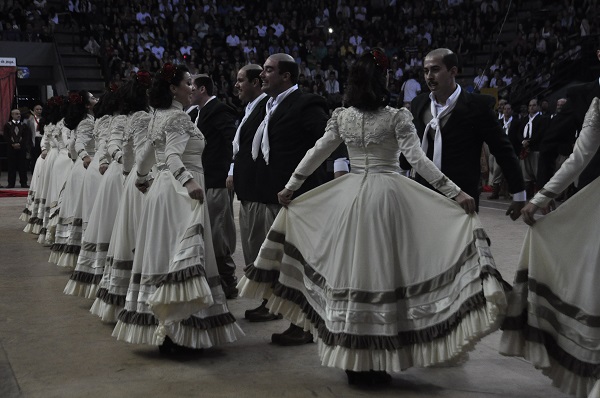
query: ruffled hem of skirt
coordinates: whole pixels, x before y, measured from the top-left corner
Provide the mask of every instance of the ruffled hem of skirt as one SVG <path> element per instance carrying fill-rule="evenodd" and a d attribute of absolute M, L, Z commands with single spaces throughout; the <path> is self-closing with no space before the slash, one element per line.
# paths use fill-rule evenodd
<path fill-rule="evenodd" d="M 67 295 L 83 297 L 89 299 L 94 299 L 96 296 L 98 285 L 93 283 L 87 283 L 70 279 L 64 289 L 63 293 Z"/>
<path fill-rule="evenodd" d="M 267 308 L 273 313 L 280 313 L 292 323 L 312 333 L 319 346 L 319 355 L 324 366 L 357 371 L 379 370 L 390 372 L 397 372 L 412 367 L 450 366 L 462 362 L 468 358 L 468 354 L 479 340 L 498 329 L 504 317 L 506 306 L 506 301 L 502 283 L 493 276 L 489 275 L 482 280 L 484 300 L 472 302 L 474 307 L 459 317 L 459 321 L 453 325 L 443 326 L 445 335 L 430 341 L 417 342 L 394 349 L 350 348 L 340 345 L 331 345 L 326 343 L 324 338 L 332 333 L 327 330 L 323 321 L 302 296 L 304 306 L 273 294 L 272 283 L 254 282 L 244 276 L 238 285 L 241 296 L 259 299 L 268 298 Z M 380 337 L 384 340 L 387 336 L 369 336 L 376 340 Z M 425 341 L 427 336 L 423 335 Z"/>
<path fill-rule="evenodd" d="M 191 315 L 214 304 L 212 292 L 210 287 L 205 277 L 201 276 L 197 276 L 182 282 L 169 283 L 165 283 L 159 286 L 155 292 L 149 296 L 147 303 L 156 317 L 163 322 L 176 322 L 187 318 Z"/>
<path fill-rule="evenodd" d="M 534 342 L 525 339 L 523 332 L 518 330 L 503 330 L 502 343 L 500 354 L 508 356 L 514 356 L 521 357 L 530 362 L 536 368 L 541 370 L 543 374 L 551 379 L 553 386 L 565 393 L 581 398 L 587 397 L 592 398 L 600 397 L 600 380 L 596 377 L 583 377 L 573 372 L 564 366 L 556 359 L 549 354 L 544 344 Z M 592 394 L 594 390 L 598 393 L 596 395 Z"/>
<path fill-rule="evenodd" d="M 116 323 L 118 319 L 118 315 L 124 307 L 122 306 L 111 304 L 105 302 L 101 299 L 97 297 L 91 307 L 90 310 L 91 313 L 99 317 L 103 322 L 108 323 Z"/>
<path fill-rule="evenodd" d="M 174 343 L 182 346 L 196 349 L 201 348 L 208 348 L 234 342 L 244 335 L 243 331 L 235 322 L 230 324 L 219 326 L 215 328 L 207 330 L 203 330 L 188 326 L 183 325 L 179 322 L 168 325 L 154 326 L 128 324 L 119 320 L 113 331 L 112 336 L 119 340 L 134 344 L 142 344 L 160 346 L 168 335 Z"/>

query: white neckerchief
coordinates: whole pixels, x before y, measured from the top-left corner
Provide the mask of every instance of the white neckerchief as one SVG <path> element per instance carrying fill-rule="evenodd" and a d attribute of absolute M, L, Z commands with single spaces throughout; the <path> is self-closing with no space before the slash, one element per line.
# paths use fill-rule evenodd
<path fill-rule="evenodd" d="M 233 142 L 233 154 L 234 158 L 239 151 L 240 137 L 241 129 L 244 124 L 252 113 L 258 104 L 267 96 L 265 93 L 261 93 L 257 98 L 247 104 L 245 110 L 245 114 L 237 128 L 235 136 Z"/>
<path fill-rule="evenodd" d="M 525 127 L 523 133 L 523 138 L 525 139 L 529 139 L 531 138 L 532 130 L 532 123 L 535 118 L 541 113 L 539 112 L 538 112 L 532 116 L 530 115 L 528 116 L 529 118 L 528 122 Z"/>
<path fill-rule="evenodd" d="M 268 126 L 270 118 L 280 103 L 289 95 L 299 88 L 297 84 L 291 87 L 274 98 L 272 97 L 267 101 L 265 117 L 259 126 L 255 134 L 252 145 L 252 156 L 253 160 L 256 160 L 258 156 L 259 150 L 262 150 L 264 160 L 268 165 L 269 161 L 269 156 L 270 148 L 268 136 Z"/>
<path fill-rule="evenodd" d="M 461 92 L 461 87 L 457 83 L 457 88 L 447 100 L 445 105 L 443 106 L 437 103 L 433 93 L 430 93 L 430 97 L 431 101 L 430 106 L 431 113 L 433 117 L 432 119 L 425 128 L 421 146 L 423 151 L 427 154 L 428 146 L 428 136 L 430 128 L 435 130 L 434 142 L 433 161 L 437 168 L 441 170 L 442 148 L 441 125 L 441 119 L 450 113 L 451 113 L 455 106 L 458 98 Z"/>
<path fill-rule="evenodd" d="M 508 131 L 511 123 L 513 119 L 512 115 L 507 122 L 503 117 L 503 129 L 506 135 L 507 134 L 508 136 Z"/>

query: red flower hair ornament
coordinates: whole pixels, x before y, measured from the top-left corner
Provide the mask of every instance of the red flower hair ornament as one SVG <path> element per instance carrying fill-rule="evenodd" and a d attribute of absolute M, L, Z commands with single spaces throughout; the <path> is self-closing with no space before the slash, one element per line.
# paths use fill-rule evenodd
<path fill-rule="evenodd" d="M 147 71 L 138 71 L 136 74 L 136 81 L 143 86 L 148 87 L 152 86 L 151 85 L 152 79 L 150 73 Z"/>
<path fill-rule="evenodd" d="M 160 77 L 168 83 L 171 84 L 171 82 L 175 76 L 177 68 L 176 66 L 171 63 L 165 63 L 159 73 Z"/>
<path fill-rule="evenodd" d="M 68 100 L 69 104 L 79 104 L 83 103 L 83 100 L 80 94 L 79 96 L 79 93 L 74 92 L 76 93 L 71 93 Z"/>
<path fill-rule="evenodd" d="M 374 59 L 376 64 L 381 70 L 385 72 L 389 67 L 389 60 L 386 54 L 379 48 L 375 48 L 371 50 L 371 53 Z"/>

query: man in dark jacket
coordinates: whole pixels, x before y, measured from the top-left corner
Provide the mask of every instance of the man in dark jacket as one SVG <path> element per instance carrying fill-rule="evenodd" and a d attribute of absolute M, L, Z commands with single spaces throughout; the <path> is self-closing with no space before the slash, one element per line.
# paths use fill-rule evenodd
<path fill-rule="evenodd" d="M 28 188 L 27 180 L 28 158 L 30 154 L 31 146 L 31 131 L 26 123 L 21 123 L 21 113 L 19 109 L 13 109 L 11 112 L 11 119 L 4 127 L 3 133 L 4 139 L 7 143 L 8 188 L 15 188 L 16 176 L 18 170 L 21 188 Z"/>

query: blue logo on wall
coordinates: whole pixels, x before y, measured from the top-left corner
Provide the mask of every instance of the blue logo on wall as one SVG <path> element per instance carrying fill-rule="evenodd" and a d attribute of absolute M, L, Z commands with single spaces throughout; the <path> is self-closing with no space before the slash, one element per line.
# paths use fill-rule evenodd
<path fill-rule="evenodd" d="M 17 78 L 21 79 L 25 79 L 30 77 L 30 71 L 28 67 L 17 67 Z"/>

